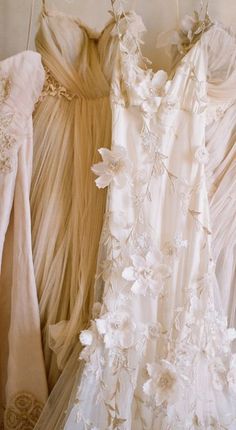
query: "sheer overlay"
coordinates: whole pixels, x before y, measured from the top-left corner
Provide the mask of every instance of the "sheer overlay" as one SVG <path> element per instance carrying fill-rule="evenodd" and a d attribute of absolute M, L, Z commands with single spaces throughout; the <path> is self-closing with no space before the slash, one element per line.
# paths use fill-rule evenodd
<path fill-rule="evenodd" d="M 40 314 L 43 333 L 43 345 L 50 390 L 54 386 L 60 372 L 66 362 L 75 341 L 78 342 L 78 333 L 88 323 L 93 299 L 93 286 L 96 267 L 97 253 L 105 206 L 106 191 L 99 192 L 96 188 L 90 166 L 99 159 L 97 149 L 102 146 L 111 147 L 111 114 L 109 97 L 111 74 L 117 43 L 110 34 L 115 22 L 109 22 L 101 34 L 97 34 L 83 25 L 78 19 L 66 16 L 58 12 L 49 12 L 45 10 L 41 18 L 40 28 L 36 38 L 36 48 L 41 53 L 46 73 L 46 81 L 41 98 L 34 115 L 34 137 L 35 141 L 34 162 L 31 197 L 34 265 L 40 305 Z"/>

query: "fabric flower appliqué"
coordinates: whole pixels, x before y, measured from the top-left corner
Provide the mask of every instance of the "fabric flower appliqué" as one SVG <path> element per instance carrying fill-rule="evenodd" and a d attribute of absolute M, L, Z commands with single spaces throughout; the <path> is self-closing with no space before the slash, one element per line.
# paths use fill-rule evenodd
<path fill-rule="evenodd" d="M 178 400 L 179 394 L 179 379 L 177 371 L 174 365 L 172 365 L 169 361 L 165 360 L 161 360 L 160 363 L 147 364 L 147 371 L 150 378 L 144 383 L 143 388 L 144 393 L 154 399 L 157 406 L 161 405 L 161 404 L 166 401 L 175 403 L 174 402 Z"/>
<path fill-rule="evenodd" d="M 80 334 L 80 341 L 83 346 L 91 346 L 93 342 L 94 338 L 94 335 L 92 331 L 90 330 L 83 330 Z"/>
<path fill-rule="evenodd" d="M 148 116 L 152 116 L 158 109 L 160 105 L 163 96 L 165 92 L 165 87 L 168 77 L 167 73 L 161 70 L 154 74 L 151 72 L 147 74 L 144 79 L 143 75 L 138 85 L 135 89 L 135 94 L 133 94 L 133 100 L 135 104 L 141 105 L 141 108 L 144 114 Z"/>
<path fill-rule="evenodd" d="M 148 293 L 153 296 L 157 296 L 161 292 L 164 285 L 164 281 L 171 275 L 171 271 L 170 267 L 165 264 L 161 263 L 156 254 L 152 252 L 148 252 L 146 256 L 136 255 L 131 256 L 131 258 L 133 265 L 128 267 L 123 270 L 122 275 L 123 278 L 129 281 L 134 281 L 132 285 L 131 290 L 134 294 L 146 295 Z"/>
<path fill-rule="evenodd" d="M 230 364 L 230 368 L 227 376 L 227 380 L 228 382 L 229 388 L 232 392 L 236 394 L 236 354 L 233 354 L 233 356 Z"/>
<path fill-rule="evenodd" d="M 99 334 L 96 325 L 94 321 L 92 321 L 90 328 L 85 330 L 81 331 L 79 338 L 82 345 L 84 347 L 80 354 L 80 358 L 81 360 L 85 360 L 87 362 L 91 361 L 93 355 L 96 350 L 99 344 Z"/>
<path fill-rule="evenodd" d="M 174 237 L 174 240 L 172 241 L 165 242 L 162 250 L 163 254 L 168 256 L 171 257 L 173 256 L 174 257 L 179 255 L 179 251 L 184 248 L 186 249 L 188 245 L 188 241 L 182 239 L 182 235 L 178 234 Z"/>
<path fill-rule="evenodd" d="M 104 188 L 108 186 L 113 182 L 119 187 L 123 187 L 127 182 L 128 174 L 130 167 L 126 151 L 123 147 L 117 146 L 110 150 L 105 148 L 101 148 L 97 151 L 101 154 L 103 161 L 96 164 L 92 166 L 92 170 L 98 177 L 95 182 L 98 188 Z"/>
<path fill-rule="evenodd" d="M 209 159 L 209 153 L 207 149 L 207 148 L 204 147 L 206 146 L 202 146 L 196 149 L 194 156 L 196 161 L 199 163 L 204 165 L 208 163 Z"/>
<path fill-rule="evenodd" d="M 130 316 L 127 312 L 108 312 L 100 318 L 96 320 L 97 329 L 99 333 L 104 336 L 104 341 L 106 348 L 118 348 L 125 349 L 130 348 L 134 345 L 136 324 L 132 320 Z"/>
<path fill-rule="evenodd" d="M 164 333 L 163 327 L 162 327 L 161 323 L 157 322 L 158 323 L 153 323 L 147 326 L 146 329 L 146 334 L 147 338 L 152 339 L 150 340 L 154 340 L 156 339 Z"/>

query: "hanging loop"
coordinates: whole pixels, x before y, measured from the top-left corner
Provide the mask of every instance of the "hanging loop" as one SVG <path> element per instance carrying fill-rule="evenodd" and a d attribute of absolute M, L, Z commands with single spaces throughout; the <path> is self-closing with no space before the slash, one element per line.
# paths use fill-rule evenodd
<path fill-rule="evenodd" d="M 42 0 L 42 10 L 43 14 L 46 14 L 47 12 L 46 4 L 46 0 Z"/>
<path fill-rule="evenodd" d="M 209 6 L 209 0 L 206 1 L 202 0 L 201 0 L 200 5 L 200 13 L 205 15 L 208 14 Z"/>

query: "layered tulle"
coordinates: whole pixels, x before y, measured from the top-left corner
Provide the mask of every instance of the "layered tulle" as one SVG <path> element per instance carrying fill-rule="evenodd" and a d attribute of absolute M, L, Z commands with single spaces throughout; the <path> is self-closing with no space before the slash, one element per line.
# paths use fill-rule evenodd
<path fill-rule="evenodd" d="M 39 300 L 44 352 L 50 389 L 55 384 L 60 371 L 64 366 L 80 331 L 89 321 L 93 299 L 93 285 L 96 268 L 98 247 L 104 213 L 106 192 L 99 192 L 94 183 L 91 165 L 98 160 L 98 148 L 102 146 L 111 147 L 111 114 L 109 98 L 110 81 L 117 43 L 110 34 L 114 24 L 108 23 L 104 31 L 99 35 L 84 27 L 80 21 L 58 13 L 44 12 L 36 39 L 37 50 L 41 53 L 47 76 L 41 99 L 34 114 L 34 162 L 31 197 L 33 249 L 35 271 Z"/>

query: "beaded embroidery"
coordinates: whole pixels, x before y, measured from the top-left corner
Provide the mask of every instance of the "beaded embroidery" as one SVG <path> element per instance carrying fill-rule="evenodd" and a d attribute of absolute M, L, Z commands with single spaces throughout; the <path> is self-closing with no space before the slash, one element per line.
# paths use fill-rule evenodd
<path fill-rule="evenodd" d="M 59 97 L 63 97 L 70 101 L 76 96 L 69 91 L 57 81 L 46 66 L 44 66 L 46 78 L 45 77 L 45 82 L 39 101 L 42 101 L 46 96 Z"/>
<path fill-rule="evenodd" d="M 5 114 L 0 114 L 0 173 L 6 174 L 11 172 L 13 169 L 13 163 L 12 150 L 14 146 L 16 140 L 13 136 L 9 134 L 9 128 L 12 122 L 14 114 L 7 114 L 3 113 Z M 0 105 L 4 103 L 8 97 L 10 93 L 10 89 L 11 87 L 9 79 L 2 77 L 4 78 L 0 78 Z"/>
<path fill-rule="evenodd" d="M 10 406 L 6 409 L 5 416 L 4 425 L 5 430 L 32 430 L 37 422 L 41 413 L 43 408 L 43 404 L 37 400 L 35 398 L 32 394 L 23 392 L 16 395 L 12 400 Z"/>
<path fill-rule="evenodd" d="M 3 78 L 1 78 L 0 81 L 0 104 L 4 102 L 9 95 L 10 91 L 10 83 L 9 79 Z"/>

